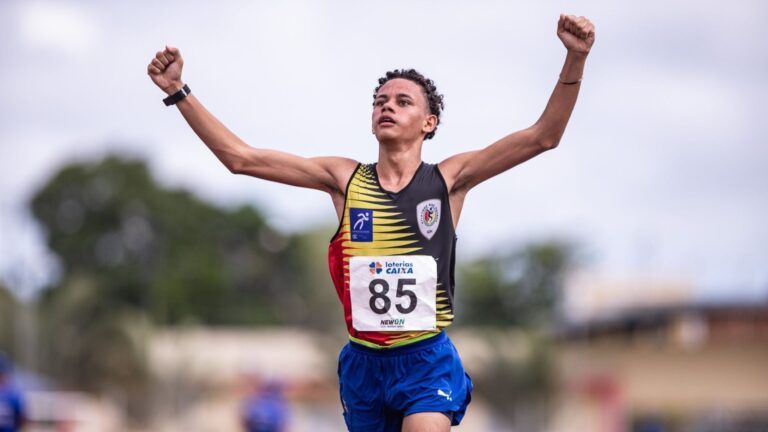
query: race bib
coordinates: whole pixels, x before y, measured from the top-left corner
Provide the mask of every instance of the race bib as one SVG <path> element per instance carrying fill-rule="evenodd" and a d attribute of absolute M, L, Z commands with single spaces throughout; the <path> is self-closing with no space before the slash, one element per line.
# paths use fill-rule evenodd
<path fill-rule="evenodd" d="M 354 257 L 350 258 L 350 287 L 353 327 L 359 331 L 413 331 L 434 330 L 436 326 L 436 302 L 437 268 L 434 257 L 422 255 L 409 256 L 388 256 Z"/>

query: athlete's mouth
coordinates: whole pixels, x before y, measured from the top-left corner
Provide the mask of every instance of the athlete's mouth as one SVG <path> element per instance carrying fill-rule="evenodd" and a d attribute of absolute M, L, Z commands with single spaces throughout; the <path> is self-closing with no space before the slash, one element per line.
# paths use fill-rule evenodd
<path fill-rule="evenodd" d="M 397 123 L 390 117 L 388 116 L 384 116 L 380 118 L 378 122 L 380 124 L 393 124 Z"/>

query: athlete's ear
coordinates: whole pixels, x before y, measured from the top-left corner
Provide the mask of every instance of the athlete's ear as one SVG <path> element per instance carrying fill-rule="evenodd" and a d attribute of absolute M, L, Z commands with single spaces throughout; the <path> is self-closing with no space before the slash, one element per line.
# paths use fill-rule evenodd
<path fill-rule="evenodd" d="M 427 134 L 435 130 L 436 126 L 437 126 L 438 120 L 436 116 L 431 114 L 425 118 L 422 129 L 423 134 Z"/>

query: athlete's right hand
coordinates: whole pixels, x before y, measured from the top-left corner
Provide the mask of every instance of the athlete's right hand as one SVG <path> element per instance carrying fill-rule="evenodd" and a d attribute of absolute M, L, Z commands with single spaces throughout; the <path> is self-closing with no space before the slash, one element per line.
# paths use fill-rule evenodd
<path fill-rule="evenodd" d="M 170 95 L 176 92 L 183 87 L 183 83 L 181 79 L 181 75 L 183 64 L 183 59 L 178 48 L 167 46 L 163 51 L 158 51 L 147 67 L 147 73 L 155 84 L 161 89 Z"/>

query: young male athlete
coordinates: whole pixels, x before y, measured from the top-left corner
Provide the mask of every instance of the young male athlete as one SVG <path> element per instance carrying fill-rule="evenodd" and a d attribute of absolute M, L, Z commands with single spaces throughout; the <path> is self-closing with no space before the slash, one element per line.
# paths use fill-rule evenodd
<path fill-rule="evenodd" d="M 388 72 L 375 90 L 372 117 L 372 131 L 378 141 L 378 163 L 364 164 L 342 157 L 305 158 L 279 151 L 250 147 L 209 113 L 181 80 L 183 61 L 178 49 L 170 47 L 158 52 L 147 68 L 152 81 L 169 95 L 165 104 L 175 104 L 192 129 L 230 171 L 282 183 L 321 190 L 329 194 L 341 223 L 328 249 L 329 269 L 343 307 L 350 338 L 339 357 L 340 390 L 345 420 L 350 431 L 447 431 L 461 421 L 471 397 L 472 385 L 453 346 L 443 330 L 452 323 L 453 313 L 455 230 L 467 192 L 479 183 L 558 145 L 577 99 L 585 61 L 595 39 L 594 26 L 587 18 L 560 15 L 556 33 L 568 51 L 556 86 L 541 117 L 532 126 L 511 134 L 482 149 L 454 155 L 436 165 L 421 162 L 422 141 L 434 137 L 444 103 L 433 82 L 412 69 Z"/>

